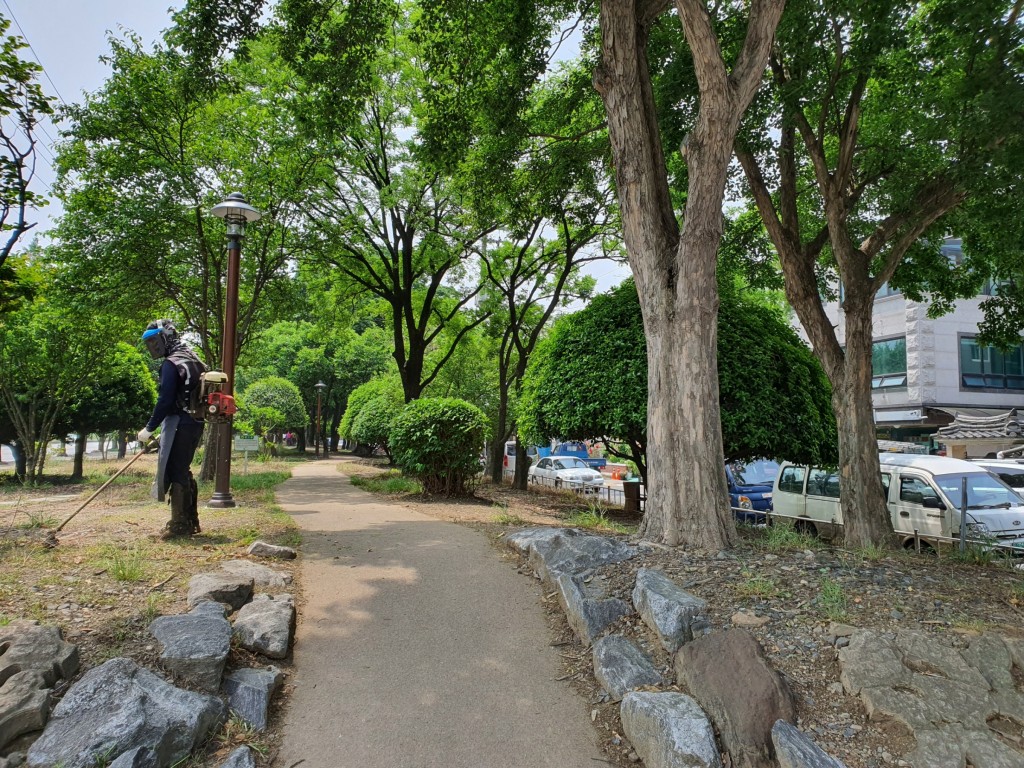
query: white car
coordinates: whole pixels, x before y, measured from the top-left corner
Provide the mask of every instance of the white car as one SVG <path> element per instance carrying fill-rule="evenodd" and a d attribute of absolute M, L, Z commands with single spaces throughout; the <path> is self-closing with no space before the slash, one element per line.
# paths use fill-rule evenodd
<path fill-rule="evenodd" d="M 1000 478 L 1005 483 L 1016 491 L 1018 495 L 1024 497 L 1024 461 L 1011 459 L 975 459 L 974 463 Z"/>
<path fill-rule="evenodd" d="M 596 491 L 604 486 L 604 478 L 602 474 L 588 466 L 586 462 L 574 456 L 548 456 L 540 459 L 529 468 L 528 474 L 529 482 L 561 488 L 585 491 Z"/>

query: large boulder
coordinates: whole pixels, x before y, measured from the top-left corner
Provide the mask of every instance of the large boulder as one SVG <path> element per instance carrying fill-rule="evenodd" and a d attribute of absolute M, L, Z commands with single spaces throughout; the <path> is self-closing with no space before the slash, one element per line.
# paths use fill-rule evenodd
<path fill-rule="evenodd" d="M 685 591 L 659 571 L 640 567 L 637 573 L 635 586 L 632 595 L 633 604 L 643 620 L 658 636 L 662 645 L 669 653 L 673 653 L 682 645 L 706 633 L 710 628 L 705 601 Z"/>
<path fill-rule="evenodd" d="M 244 579 L 249 578 L 253 580 L 254 586 L 266 589 L 284 589 L 292 584 L 292 575 L 286 572 L 279 571 L 262 564 L 249 561 L 236 559 L 221 563 L 221 569 L 230 575 Z"/>
<path fill-rule="evenodd" d="M 605 565 L 621 562 L 636 555 L 636 549 L 615 539 L 582 532 L 577 529 L 555 528 L 526 529 L 507 537 L 507 544 L 526 556 L 535 574 L 544 581 L 552 582 L 558 574 L 566 573 L 578 575 L 589 573 Z"/>
<path fill-rule="evenodd" d="M 826 753 L 809 738 L 794 726 L 784 721 L 778 720 L 773 727 L 771 734 L 778 762 L 779 768 L 846 768 L 842 762 Z"/>
<path fill-rule="evenodd" d="M 222 685 L 222 690 L 228 697 L 228 704 L 230 711 L 252 726 L 255 730 L 262 731 L 267 727 L 269 705 L 273 695 L 281 686 L 283 679 L 282 672 L 273 666 L 268 669 L 238 669 L 225 676 Z"/>
<path fill-rule="evenodd" d="M 582 643 L 589 646 L 608 626 L 621 617 L 633 613 L 630 604 L 616 598 L 607 598 L 599 587 L 590 587 L 579 577 L 564 573 L 556 576 L 554 580 L 560 603 L 565 613 L 568 623 Z"/>
<path fill-rule="evenodd" d="M 254 583 L 252 578 L 235 576 L 225 572 L 211 572 L 196 575 L 190 579 L 187 602 L 190 609 L 202 602 L 209 601 L 223 603 L 230 606 L 232 610 L 237 610 L 247 603 L 252 598 Z"/>
<path fill-rule="evenodd" d="M 593 644 L 593 659 L 594 675 L 598 682 L 610 696 L 612 701 L 620 700 L 627 692 L 648 685 L 657 685 L 663 682 L 661 676 L 655 669 L 649 656 L 626 637 L 612 634 L 601 638 Z"/>
<path fill-rule="evenodd" d="M 36 621 L 18 620 L 0 628 L 0 650 L 0 680 L 4 680 L 12 674 L 30 670 L 39 671 L 44 677 L 46 687 L 52 687 L 58 679 L 69 679 L 78 671 L 79 657 L 77 646 L 64 642 L 59 627 L 39 625 Z"/>
<path fill-rule="evenodd" d="M 779 720 L 794 722 L 796 714 L 794 699 L 788 684 L 769 664 L 760 644 L 745 630 L 733 629 L 699 638 L 679 649 L 675 659 L 675 670 L 679 684 L 687 689 L 711 717 L 720 735 L 723 748 L 728 752 L 735 768 L 774 768 L 771 734 L 774 724 Z"/>
<path fill-rule="evenodd" d="M 1024 665 L 1024 640 L 987 633 L 969 639 L 905 630 L 893 633 L 859 629 L 851 632 L 849 644 L 840 650 L 841 680 L 847 693 L 860 697 L 871 720 L 895 720 L 911 730 L 917 746 L 903 758 L 914 766 L 963 765 L 967 762 L 988 768 L 1016 768 L 1024 763 L 1024 696 L 1014 676 Z"/>
<path fill-rule="evenodd" d="M 706 715 L 691 697 L 678 693 L 629 692 L 625 695 L 620 706 L 620 714 L 625 734 L 644 763 L 645 768 L 721 768 L 721 758 L 715 740 L 712 726 Z"/>
<path fill-rule="evenodd" d="M 0 748 L 5 747 L 20 735 L 42 729 L 45 724 L 49 710 L 49 691 L 44 674 L 37 670 L 30 669 L 22 672 L 16 672 L 5 680 L 0 688 Z"/>
<path fill-rule="evenodd" d="M 204 690 L 212 692 L 218 690 L 229 651 L 233 627 L 226 620 L 222 603 L 204 602 L 198 604 L 189 614 L 159 617 L 150 624 L 149 632 L 162 644 L 161 664 L 174 675 Z"/>
<path fill-rule="evenodd" d="M 286 594 L 274 596 L 259 594 L 239 611 L 234 624 L 234 635 L 244 649 L 276 659 L 284 658 L 288 652 L 295 627 L 295 612 L 293 596 Z"/>
<path fill-rule="evenodd" d="M 98 761 L 112 758 L 140 747 L 151 749 L 155 753 L 158 767 L 165 768 L 183 759 L 223 721 L 225 706 L 218 698 L 177 688 L 128 658 L 115 658 L 89 671 L 69 689 L 55 709 L 43 733 L 28 751 L 27 765 L 37 768 L 61 765 L 65 768 L 92 768 Z"/>

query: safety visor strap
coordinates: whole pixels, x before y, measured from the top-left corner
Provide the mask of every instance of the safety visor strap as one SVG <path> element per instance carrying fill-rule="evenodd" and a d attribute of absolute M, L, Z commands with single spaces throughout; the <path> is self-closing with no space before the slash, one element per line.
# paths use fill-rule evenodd
<path fill-rule="evenodd" d="M 147 340 L 160 333 L 160 329 L 156 328 L 152 328 L 154 329 L 149 329 L 144 332 L 142 336 L 142 340 Z"/>

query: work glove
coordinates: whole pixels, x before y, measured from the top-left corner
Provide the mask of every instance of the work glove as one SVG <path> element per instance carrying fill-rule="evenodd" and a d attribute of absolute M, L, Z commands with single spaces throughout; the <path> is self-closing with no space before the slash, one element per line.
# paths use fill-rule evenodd
<path fill-rule="evenodd" d="M 145 443 L 152 437 L 153 433 L 144 427 L 143 429 L 138 432 L 137 437 L 139 442 Z"/>

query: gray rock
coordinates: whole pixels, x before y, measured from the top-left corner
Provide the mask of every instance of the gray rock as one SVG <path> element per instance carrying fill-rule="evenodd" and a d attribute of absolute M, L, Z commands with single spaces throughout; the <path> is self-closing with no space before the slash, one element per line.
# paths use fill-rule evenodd
<path fill-rule="evenodd" d="M 231 625 L 224 616 L 224 611 L 221 603 L 205 602 L 197 605 L 189 614 L 159 617 L 150 624 L 149 631 L 163 646 L 160 658 L 162 665 L 175 675 L 204 690 L 213 691 L 218 689 L 229 652 L 232 633 Z"/>
<path fill-rule="evenodd" d="M 241 746 L 229 754 L 226 760 L 220 764 L 219 768 L 256 768 L 255 759 L 249 746 Z"/>
<path fill-rule="evenodd" d="M 292 581 L 291 574 L 268 567 L 264 565 L 246 560 L 231 560 L 221 564 L 221 569 L 233 576 L 252 579 L 255 587 L 260 587 L 268 589 L 283 589 L 291 585 Z"/>
<path fill-rule="evenodd" d="M 917 744 L 914 750 L 903 757 L 909 764 L 925 766 L 972 764 L 989 768 L 1015 768 L 1021 765 L 1024 742 L 1021 737 L 1024 714 L 1024 694 L 1015 683 L 1013 667 L 1020 668 L 1022 640 L 987 633 L 971 639 L 965 649 L 963 640 L 935 634 L 908 631 L 888 632 L 858 630 L 851 636 L 849 646 L 840 650 L 841 679 L 847 692 L 860 697 L 870 718 L 895 720 L 910 729 Z"/>
<path fill-rule="evenodd" d="M 707 617 L 705 601 L 683 590 L 659 571 L 643 568 L 637 571 L 636 584 L 632 594 L 633 603 L 644 622 L 656 632 L 665 650 L 673 654 L 680 646 L 709 631 L 710 625 Z"/>
<path fill-rule="evenodd" d="M 607 598 L 589 591 L 580 577 L 562 573 L 556 576 L 554 581 L 560 603 L 566 615 L 567 621 L 577 636 L 584 645 L 590 645 L 608 626 L 619 618 L 633 612 L 629 604 L 616 598 Z"/>
<path fill-rule="evenodd" d="M 677 693 L 630 692 L 625 695 L 620 706 L 620 711 L 624 732 L 647 768 L 721 768 L 721 761 L 712 726 L 706 715 L 691 697 Z"/>
<path fill-rule="evenodd" d="M 47 687 L 51 687 L 59 679 L 69 679 L 77 672 L 79 665 L 78 647 L 64 641 L 60 629 L 54 626 L 43 626 L 34 621 L 18 620 L 0 628 L 0 650 L 0 680 L 4 680 L 12 674 L 35 669 L 44 675 Z"/>
<path fill-rule="evenodd" d="M 582 575 L 605 565 L 621 562 L 635 556 L 637 550 L 617 540 L 583 532 L 577 529 L 555 528 L 539 528 L 522 531 L 508 537 L 507 541 L 510 546 L 527 556 L 529 562 L 534 571 L 542 580 L 552 582 L 557 575 L 563 573 Z"/>
<path fill-rule="evenodd" d="M 109 768 L 160 768 L 158 763 L 156 754 L 151 750 L 145 747 L 137 747 L 122 754 L 110 764 Z"/>
<path fill-rule="evenodd" d="M 608 635 L 596 641 L 593 647 L 593 662 L 595 678 L 610 695 L 612 701 L 619 700 L 628 692 L 646 685 L 658 685 L 664 681 L 656 671 L 650 658 L 631 641 L 620 635 Z"/>
<path fill-rule="evenodd" d="M 269 705 L 272 697 L 279 688 L 283 680 L 283 675 L 275 666 L 268 669 L 239 669 L 226 675 L 222 684 L 222 690 L 228 697 L 228 704 L 230 711 L 237 715 L 257 730 L 262 732 L 267 726 Z"/>
<path fill-rule="evenodd" d="M 844 763 L 828 755 L 809 738 L 795 727 L 780 719 L 774 725 L 771 732 L 772 741 L 774 745 L 779 768 L 846 768 Z"/>
<path fill-rule="evenodd" d="M 212 572 L 195 575 L 190 581 L 187 603 L 190 609 L 202 602 L 209 601 L 227 604 L 235 611 L 250 601 L 252 596 L 254 583 L 252 577 L 241 577 L 233 576 L 225 572 Z"/>
<path fill-rule="evenodd" d="M 274 545 L 261 541 L 255 541 L 247 549 L 248 554 L 261 557 L 281 559 L 295 559 L 297 556 L 297 551 L 292 548 L 284 546 Z"/>
<path fill-rule="evenodd" d="M 42 729 L 46 722 L 49 711 L 49 692 L 44 673 L 34 668 L 24 671 L 15 673 L 5 680 L 0 688 L 0 748 L 5 747 L 20 735 Z"/>
<path fill-rule="evenodd" d="M 5 757 L 0 758 L 0 768 L 17 768 L 25 763 L 26 756 L 24 752 L 16 751 L 10 753 Z"/>
<path fill-rule="evenodd" d="M 223 721 L 225 706 L 218 698 L 177 688 L 127 658 L 115 658 L 89 671 L 69 689 L 55 709 L 43 733 L 28 751 L 28 765 L 37 768 L 62 764 L 64 768 L 91 768 L 98 760 L 110 755 L 119 755 L 138 747 L 153 749 L 159 766 L 169 766 L 185 757 Z"/>
<path fill-rule="evenodd" d="M 696 700 L 712 719 L 735 768 L 773 768 L 771 736 L 773 726 L 778 720 L 795 721 L 796 709 L 792 693 L 784 680 L 769 664 L 759 643 L 744 629 L 732 629 L 699 638 L 681 648 L 674 659 L 677 680 Z"/>
<path fill-rule="evenodd" d="M 234 624 L 234 635 L 243 648 L 276 659 L 284 658 L 288 652 L 295 626 L 295 611 L 293 597 L 288 594 L 273 596 L 259 594 L 239 611 Z"/>

